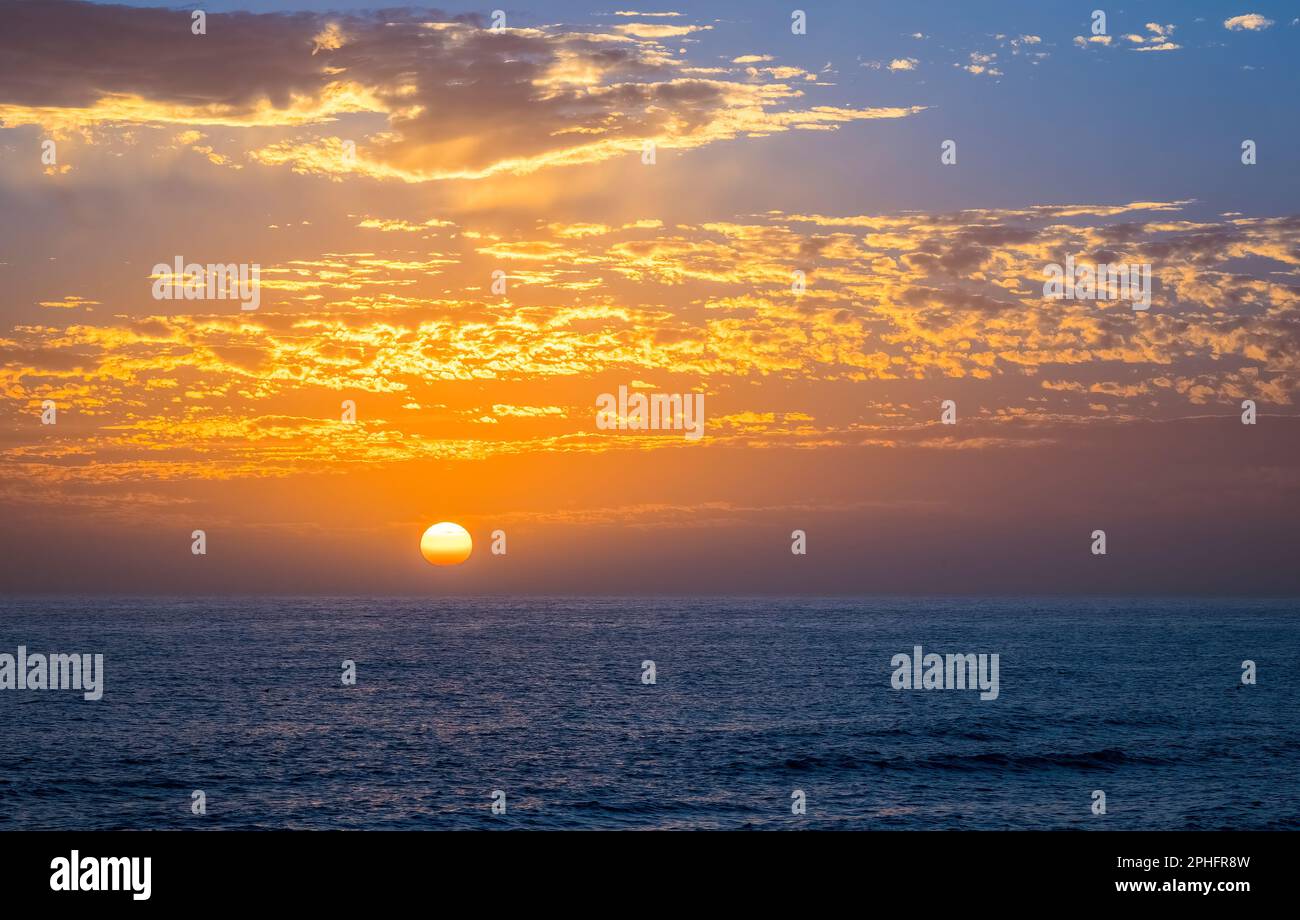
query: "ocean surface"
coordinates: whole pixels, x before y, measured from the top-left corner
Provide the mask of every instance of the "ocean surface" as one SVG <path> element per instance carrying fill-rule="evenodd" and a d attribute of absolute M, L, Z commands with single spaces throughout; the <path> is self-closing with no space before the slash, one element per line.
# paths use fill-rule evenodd
<path fill-rule="evenodd" d="M 100 652 L 106 661 L 104 698 L 86 702 L 79 691 L 0 690 L 0 829 L 249 828 L 1202 829 L 1300 828 L 1300 601 L 885 599 L 156 599 L 0 600 L 0 653 Z M 999 654 L 999 697 L 982 701 L 977 690 L 893 690 L 891 658 L 918 645 L 927 652 Z M 1257 662 L 1257 685 L 1242 685 L 1242 661 Z M 356 686 L 340 681 L 345 658 L 356 662 Z M 1107 814 L 1092 814 L 1094 789 L 1105 791 Z M 193 791 L 205 792 L 206 815 L 191 814 Z M 493 790 L 505 792 L 506 814 L 492 814 Z M 806 795 L 806 815 L 792 815 L 793 791 Z M 646 660 L 655 662 L 655 684 L 642 683 Z"/>

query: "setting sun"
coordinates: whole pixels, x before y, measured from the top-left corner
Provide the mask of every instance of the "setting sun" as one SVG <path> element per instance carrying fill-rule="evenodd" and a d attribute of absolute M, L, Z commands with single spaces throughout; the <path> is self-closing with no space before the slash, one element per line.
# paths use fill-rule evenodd
<path fill-rule="evenodd" d="M 457 565 L 468 559 L 471 554 L 473 546 L 472 539 L 468 531 L 459 525 L 451 522 L 440 522 L 429 527 L 424 533 L 420 542 L 421 553 L 428 562 L 435 565 Z"/>

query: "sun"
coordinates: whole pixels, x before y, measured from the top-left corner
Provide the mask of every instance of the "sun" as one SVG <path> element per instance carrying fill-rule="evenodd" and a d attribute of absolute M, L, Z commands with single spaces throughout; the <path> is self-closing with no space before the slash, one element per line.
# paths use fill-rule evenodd
<path fill-rule="evenodd" d="M 473 546 L 472 538 L 467 530 L 458 524 L 450 522 L 441 522 L 433 525 L 424 532 L 420 542 L 420 550 L 425 559 L 433 565 L 456 565 L 464 562 L 471 554 Z"/>

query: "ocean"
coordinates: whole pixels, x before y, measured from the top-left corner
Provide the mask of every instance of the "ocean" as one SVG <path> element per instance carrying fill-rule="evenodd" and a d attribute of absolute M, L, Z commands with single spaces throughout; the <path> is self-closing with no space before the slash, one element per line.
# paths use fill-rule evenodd
<path fill-rule="evenodd" d="M 79 690 L 0 689 L 0 829 L 621 829 L 1279 829 L 1300 827 L 1300 602 L 1294 600 L 1076 599 L 672 599 L 153 598 L 0 600 L 0 652 L 103 654 L 103 697 L 86 701 Z M 999 655 L 998 698 L 965 689 L 894 690 L 892 659 L 920 645 L 926 653 Z M 1246 660 L 1256 662 L 1256 684 L 1242 684 Z M 355 662 L 355 685 L 343 684 L 344 660 Z M 1094 814 L 1095 791 L 1105 793 L 1105 814 Z"/>

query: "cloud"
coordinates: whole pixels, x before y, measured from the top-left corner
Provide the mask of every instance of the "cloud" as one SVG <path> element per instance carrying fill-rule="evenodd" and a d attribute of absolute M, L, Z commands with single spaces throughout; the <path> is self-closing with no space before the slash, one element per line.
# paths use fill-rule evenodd
<path fill-rule="evenodd" d="M 39 306 L 47 308 L 66 309 L 74 309 L 80 307 L 88 307 L 100 305 L 100 301 L 85 299 L 76 295 L 66 295 L 58 301 L 43 301 L 39 302 Z"/>
<path fill-rule="evenodd" d="M 366 217 L 355 226 L 365 229 L 375 229 L 385 232 L 402 232 L 415 233 L 455 226 L 454 222 L 436 218 L 432 218 L 420 223 L 415 223 L 399 219 L 387 219 Z"/>
<path fill-rule="evenodd" d="M 694 25 L 680 26 L 661 24 L 639 23 L 614 25 L 614 30 L 619 34 L 651 39 L 680 37 L 692 34 L 696 32 L 712 30 L 712 26 L 702 26 Z"/>
<path fill-rule="evenodd" d="M 114 481 L 258 476 L 341 465 L 531 453 L 673 448 L 669 441 L 595 438 L 585 410 L 593 394 L 639 379 L 671 392 L 707 391 L 725 423 L 709 439 L 761 445 L 857 444 L 865 437 L 888 443 L 933 421 L 926 401 L 936 379 L 984 387 L 983 404 L 1009 407 L 1007 418 L 1048 422 L 1180 412 L 1252 397 L 1282 407 L 1300 395 L 1300 217 L 1187 219 L 1183 201 L 1049 205 L 946 213 L 786 214 L 669 227 L 650 218 L 606 225 L 551 222 L 504 238 L 466 227 L 461 253 L 333 252 L 263 266 L 263 307 L 252 315 L 197 301 L 172 315 L 124 316 L 112 302 L 101 319 L 59 310 L 0 339 L 0 416 L 14 433 L 3 458 L 56 475 Z M 1152 309 L 1143 315 L 1121 303 L 1048 300 L 1043 295 L 1043 266 L 1069 256 L 1085 262 L 1148 262 L 1156 279 Z M 768 406 L 726 402 L 757 379 L 797 383 L 809 406 L 844 383 L 868 381 L 892 405 L 887 421 L 799 416 Z M 49 438 L 16 419 L 50 397 L 96 423 Z M 343 431 L 329 415 L 344 392 L 366 405 L 364 424 Z M 488 297 L 482 285 L 493 263 L 510 267 L 510 297 Z M 408 237 L 357 229 L 376 244 Z M 790 289 L 795 268 L 807 274 L 801 296 Z"/>
<path fill-rule="evenodd" d="M 1223 26 L 1230 31 L 1261 31 L 1274 25 L 1274 21 L 1256 12 L 1232 17 L 1224 20 Z"/>
<path fill-rule="evenodd" d="M 638 155 L 647 141 L 667 149 L 688 149 L 735 138 L 799 130 L 828 130 L 849 122 L 912 115 L 922 108 L 809 105 L 804 90 L 816 77 L 798 68 L 763 68 L 740 77 L 694 68 L 653 39 L 704 30 L 712 26 L 621 23 L 605 34 L 555 28 L 490 30 L 474 17 L 441 17 L 430 12 L 386 11 L 381 15 L 210 13 L 208 35 L 191 36 L 188 12 L 98 5 L 62 0 L 31 4 L 0 0 L 0 15 L 13 26 L 0 34 L 0 123 L 7 126 L 39 124 L 53 135 L 140 124 L 229 128 L 250 147 L 240 163 L 206 145 L 194 149 L 218 165 L 260 164 L 341 179 L 350 175 L 413 182 L 529 174 L 539 170 Z M 68 35 L 90 36 L 70 43 Z M 92 39 L 111 34 L 113 42 Z"/>
<path fill-rule="evenodd" d="M 994 63 L 998 57 L 996 53 L 971 52 L 969 56 L 970 63 L 966 65 L 961 65 L 963 70 L 976 75 L 1003 76 L 1002 72 Z"/>
<path fill-rule="evenodd" d="M 503 404 L 494 404 L 492 408 L 495 415 L 525 418 L 532 418 L 568 415 L 563 408 L 555 406 L 522 406 Z"/>
<path fill-rule="evenodd" d="M 1146 52 L 1158 52 L 1178 50 L 1182 47 L 1172 41 L 1172 35 L 1176 27 L 1171 24 L 1162 24 L 1151 22 L 1145 25 L 1148 34 L 1144 35 L 1135 33 L 1124 36 L 1129 42 L 1138 46 L 1131 50 Z"/>

